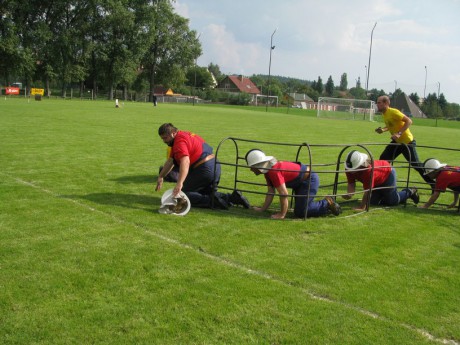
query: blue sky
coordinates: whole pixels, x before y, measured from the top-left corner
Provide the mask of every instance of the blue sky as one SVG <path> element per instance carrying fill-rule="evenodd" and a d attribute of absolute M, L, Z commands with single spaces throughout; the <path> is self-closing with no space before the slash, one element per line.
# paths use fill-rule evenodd
<path fill-rule="evenodd" d="M 364 88 L 369 62 L 370 39 L 373 26 L 377 23 L 373 35 L 369 80 L 369 89 L 375 88 L 393 92 L 396 86 L 408 94 L 415 92 L 422 98 L 425 94 L 442 92 L 449 102 L 460 103 L 460 0 L 357 0 L 341 1 L 285 0 L 281 1 L 263 0 L 176 0 L 174 5 L 177 13 L 190 20 L 190 28 L 199 32 L 204 54 L 198 59 L 198 65 L 206 66 L 211 62 L 218 65 L 223 73 L 248 75 L 257 74 L 268 74 L 270 47 L 270 38 L 274 30 L 271 74 L 316 81 L 319 75 L 325 83 L 330 75 L 337 86 L 341 75 L 347 73 L 349 87 L 354 86 L 359 77 Z"/>

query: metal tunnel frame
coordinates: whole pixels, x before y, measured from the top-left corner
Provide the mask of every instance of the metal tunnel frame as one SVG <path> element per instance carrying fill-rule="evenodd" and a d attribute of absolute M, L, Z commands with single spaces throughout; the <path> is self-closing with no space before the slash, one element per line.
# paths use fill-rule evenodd
<path fill-rule="evenodd" d="M 372 181 L 374 172 L 374 158 L 367 146 L 404 145 L 410 158 L 410 150 L 406 144 L 357 143 L 353 144 L 309 144 L 305 142 L 301 143 L 287 143 L 267 141 L 262 141 L 233 137 L 226 137 L 218 145 L 215 154 L 214 175 L 216 172 L 216 167 L 218 160 L 221 166 L 230 166 L 234 168 L 234 179 L 232 187 L 226 187 L 221 185 L 215 186 L 214 190 L 217 190 L 217 186 L 221 190 L 239 190 L 245 193 L 267 195 L 267 193 L 259 192 L 242 188 L 241 185 L 249 185 L 266 186 L 266 184 L 246 181 L 239 178 L 239 168 L 250 169 L 245 160 L 245 155 L 241 153 L 238 143 L 241 142 L 268 145 L 296 147 L 297 149 L 294 161 L 297 162 L 301 161 L 305 165 L 312 171 L 313 161 L 314 158 L 312 150 L 316 147 L 342 147 L 335 163 L 325 165 L 335 165 L 335 171 L 323 171 L 323 173 L 335 173 L 333 185 L 322 186 L 323 188 L 328 187 L 332 187 L 331 194 L 335 201 L 338 195 L 339 175 L 345 172 L 341 167 L 343 154 L 351 147 L 356 147 L 362 149 L 370 157 L 372 169 L 370 176 L 370 182 Z M 219 161 L 219 153 L 224 145 L 229 142 L 233 143 L 235 152 L 235 158 L 233 162 Z M 404 183 L 406 188 L 409 188 L 411 168 L 411 162 L 392 161 L 392 165 L 396 167 L 408 169 L 406 179 L 397 181 Z M 354 193 L 357 194 L 379 189 L 389 188 L 391 187 L 382 187 L 372 188 L 372 183 L 370 183 L 370 189 Z M 417 149 L 422 147 L 438 149 L 459 151 L 460 150 L 417 145 Z M 359 213 L 369 212 L 370 198 L 368 198 L 365 211 Z M 294 199 L 294 195 L 291 195 L 290 205 L 291 209 Z M 299 196 L 304 196 L 308 198 L 310 194 L 310 189 L 307 195 L 296 195 Z M 281 196 L 276 193 L 270 193 L 274 196 Z M 304 220 L 309 216 L 306 212 Z M 214 198 L 211 206 L 214 208 Z M 396 166 L 394 165 L 400 163 L 404 164 Z M 460 212 L 460 204 L 457 211 Z M 307 154 L 304 155 L 305 149 Z M 306 160 L 301 159 L 303 156 Z M 431 190 L 430 187 L 425 189 Z M 241 161 L 245 162 L 242 165 Z M 305 161 L 309 162 L 306 165 Z"/>

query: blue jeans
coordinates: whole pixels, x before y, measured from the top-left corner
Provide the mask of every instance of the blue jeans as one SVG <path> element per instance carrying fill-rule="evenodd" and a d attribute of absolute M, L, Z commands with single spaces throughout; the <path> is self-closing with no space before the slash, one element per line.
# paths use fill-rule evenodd
<path fill-rule="evenodd" d="M 320 183 L 318 173 L 310 172 L 310 176 L 306 180 L 302 180 L 303 173 L 299 174 L 299 177 L 294 180 L 286 184 L 287 187 L 292 188 L 297 196 L 294 197 L 294 212 L 295 216 L 300 218 L 309 217 L 316 217 L 327 214 L 328 210 L 328 204 L 326 200 L 314 201 L 314 199 L 318 191 Z"/>
<path fill-rule="evenodd" d="M 212 205 L 212 201 L 211 196 L 214 189 L 215 191 L 220 180 L 221 170 L 221 166 L 219 162 L 216 163 L 216 171 L 214 175 L 215 158 L 202 164 L 196 168 L 191 167 L 183 185 L 182 191 L 186 194 L 190 201 L 191 205 L 195 207 L 210 208 Z M 221 193 L 215 192 L 217 194 Z"/>
<path fill-rule="evenodd" d="M 385 187 L 384 189 L 380 189 L 372 190 L 370 202 L 371 205 L 379 205 L 394 206 L 404 202 L 410 197 L 412 192 L 406 188 L 399 192 L 397 191 L 396 182 L 396 173 L 393 167 L 392 170 L 385 182 L 378 186 L 374 186 L 374 188 Z"/>

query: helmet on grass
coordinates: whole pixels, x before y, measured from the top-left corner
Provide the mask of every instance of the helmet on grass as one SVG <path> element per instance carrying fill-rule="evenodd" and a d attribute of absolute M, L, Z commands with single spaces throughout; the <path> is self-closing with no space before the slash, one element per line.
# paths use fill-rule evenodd
<path fill-rule="evenodd" d="M 173 189 L 168 189 L 163 195 L 161 199 L 161 206 L 158 213 L 167 214 L 172 214 L 180 216 L 186 215 L 189 211 L 191 207 L 190 201 L 184 192 L 180 192 L 178 196 L 173 197 Z"/>

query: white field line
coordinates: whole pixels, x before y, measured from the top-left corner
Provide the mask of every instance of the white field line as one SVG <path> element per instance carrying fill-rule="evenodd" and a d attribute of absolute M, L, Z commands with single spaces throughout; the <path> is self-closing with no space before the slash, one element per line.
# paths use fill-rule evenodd
<path fill-rule="evenodd" d="M 458 340 L 438 338 L 427 331 L 405 323 L 400 323 L 368 310 L 343 302 L 319 295 L 319 294 L 312 292 L 305 288 L 300 287 L 293 283 L 264 272 L 252 269 L 233 261 L 203 251 L 202 248 L 197 248 L 190 245 L 160 234 L 146 227 L 145 225 L 127 221 L 117 216 L 94 208 L 84 203 L 77 200 L 64 197 L 48 189 L 43 188 L 33 183 L 4 173 L 0 173 L 1 174 L 10 178 L 20 184 L 28 186 L 59 199 L 71 202 L 88 210 L 102 214 L 109 217 L 118 223 L 132 226 L 143 231 L 148 234 L 164 241 L 178 246 L 184 249 L 193 251 L 213 261 L 244 272 L 248 274 L 263 278 L 272 282 L 280 284 L 284 286 L 300 289 L 303 293 L 312 299 L 334 304 L 339 305 L 343 307 L 357 312 L 369 317 L 385 322 L 398 325 L 403 328 L 416 332 L 423 336 L 429 340 L 437 343 L 449 345 L 460 345 Z"/>

